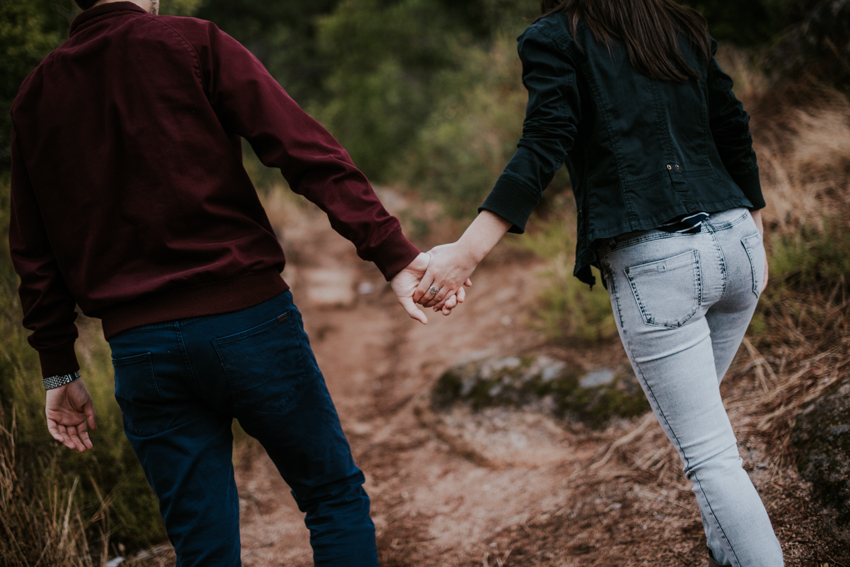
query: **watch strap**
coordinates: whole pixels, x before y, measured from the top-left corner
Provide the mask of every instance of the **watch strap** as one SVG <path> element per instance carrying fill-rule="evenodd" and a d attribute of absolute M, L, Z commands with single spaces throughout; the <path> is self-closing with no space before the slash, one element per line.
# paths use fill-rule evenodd
<path fill-rule="evenodd" d="M 45 390 L 54 389 L 72 382 L 80 377 L 80 371 L 76 371 L 68 374 L 59 375 L 43 378 L 43 383 Z"/>

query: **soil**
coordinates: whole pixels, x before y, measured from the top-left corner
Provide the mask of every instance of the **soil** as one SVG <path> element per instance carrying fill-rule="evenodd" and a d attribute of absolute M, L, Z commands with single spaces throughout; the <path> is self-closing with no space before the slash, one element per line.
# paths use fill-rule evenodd
<path fill-rule="evenodd" d="M 536 295 L 541 286 L 540 261 L 506 247 L 498 248 L 475 273 L 467 301 L 448 318 L 430 312 L 427 327 L 407 318 L 375 267 L 358 259 L 352 245 L 333 232 L 325 216 L 314 210 L 293 215 L 285 203 L 266 203 L 273 223 L 287 228 L 283 236 L 289 260 L 284 276 L 289 281 L 357 462 L 366 475 L 382 566 L 624 566 L 628 565 L 703 566 L 708 560 L 697 506 L 677 458 L 651 414 L 617 422 L 598 432 L 541 414 L 494 407 L 476 414 L 462 408 L 438 414 L 427 404 L 431 386 L 447 368 L 471 358 L 544 353 L 591 370 L 627 363 L 620 343 L 575 344 L 550 342 L 533 324 Z M 745 465 L 764 499 L 786 554 L 787 566 L 850 566 L 850 555 L 833 541 L 814 512 L 808 512 L 809 490 L 784 452 L 769 450 L 751 428 L 746 408 L 736 406 L 729 409 L 741 442 Z M 245 440 L 238 446 L 237 475 L 242 511 L 243 562 L 247 567 L 312 566 L 308 532 L 287 487 L 258 445 Z M 754 384 L 739 362 L 724 383 L 729 396 Z M 327 273 L 338 274 L 339 286 L 328 283 Z"/>

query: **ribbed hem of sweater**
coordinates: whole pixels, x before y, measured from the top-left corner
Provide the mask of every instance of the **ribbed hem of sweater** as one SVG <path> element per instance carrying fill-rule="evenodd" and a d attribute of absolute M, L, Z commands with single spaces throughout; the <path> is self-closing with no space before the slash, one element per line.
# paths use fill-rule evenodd
<path fill-rule="evenodd" d="M 47 349 L 40 349 L 38 352 L 43 377 L 48 377 L 72 373 L 80 369 L 80 367 L 75 352 L 74 343 L 71 343 Z"/>
<path fill-rule="evenodd" d="M 502 175 L 498 180 L 483 204 L 479 207 L 478 211 L 487 210 L 512 223 L 509 232 L 520 234 L 524 233 L 526 224 L 532 212 L 539 202 L 541 196 L 530 188 L 509 177 Z"/>
<path fill-rule="evenodd" d="M 133 328 L 150 324 L 195 317 L 233 312 L 255 306 L 289 290 L 289 285 L 281 278 L 277 269 L 272 268 L 248 273 L 232 279 L 156 294 L 114 307 L 98 314 L 102 320 L 104 335 L 107 340 L 121 332 Z"/>

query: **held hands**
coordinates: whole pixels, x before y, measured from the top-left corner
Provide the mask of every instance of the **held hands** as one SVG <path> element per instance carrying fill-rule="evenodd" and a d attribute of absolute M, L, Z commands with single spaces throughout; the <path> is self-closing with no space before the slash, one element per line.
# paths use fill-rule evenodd
<path fill-rule="evenodd" d="M 46 413 L 48 429 L 52 437 L 69 448 L 82 452 L 93 449 L 93 445 L 89 437 L 88 428 L 97 429 L 97 418 L 92 399 L 82 379 L 77 379 L 72 382 L 54 389 L 46 390 Z"/>
<path fill-rule="evenodd" d="M 418 285 L 413 295 L 413 301 L 427 307 L 432 307 L 435 312 L 441 311 L 445 315 L 449 315 L 454 307 L 465 300 L 465 291 L 462 286 L 472 287 L 472 283 L 469 278 L 478 264 L 470 251 L 459 241 L 454 243 L 434 247 L 429 253 L 431 260 L 424 275 Z"/>
<path fill-rule="evenodd" d="M 471 286 L 472 282 L 469 278 L 477 266 L 511 227 L 512 223 L 487 210 L 483 210 L 467 229 L 459 240 L 454 243 L 435 247 L 430 251 L 431 261 L 414 294 L 413 300 L 425 306 L 448 315 L 457 303 L 463 302 L 465 298 L 464 286 Z"/>
<path fill-rule="evenodd" d="M 431 255 L 422 253 L 391 280 L 391 286 L 396 295 L 399 302 L 411 318 L 415 319 L 423 324 L 427 324 L 427 318 L 421 309 L 416 306 L 414 296 L 424 277 L 431 261 Z M 446 316 L 450 314 L 451 310 L 464 300 L 464 294 L 462 289 L 461 292 L 445 299 L 441 308 Z"/>
<path fill-rule="evenodd" d="M 470 276 L 480 262 L 508 230 L 512 226 L 510 222 L 484 209 L 456 243 L 434 247 L 428 254 L 421 254 L 392 280 L 391 284 L 402 306 L 412 318 L 426 324 L 427 319 L 422 311 L 416 307 L 417 303 L 448 315 L 459 304 L 464 302 L 465 296 L 464 286 L 472 286 Z"/>

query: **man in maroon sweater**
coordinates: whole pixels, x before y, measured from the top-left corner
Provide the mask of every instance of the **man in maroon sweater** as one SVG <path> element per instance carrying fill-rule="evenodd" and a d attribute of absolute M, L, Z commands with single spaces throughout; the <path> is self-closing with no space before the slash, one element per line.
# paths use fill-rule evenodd
<path fill-rule="evenodd" d="M 85 10 L 72 21 L 69 39 L 26 78 L 13 105 L 11 253 L 21 281 L 20 293 L 30 344 L 38 351 L 47 392 L 47 425 L 54 438 L 81 452 L 92 447 L 87 428 L 96 428 L 96 416 L 75 355 L 75 304 L 88 316 L 100 318 L 113 355 L 117 399 L 123 411 L 125 430 L 160 501 L 161 510 L 180 565 L 239 565 L 238 505 L 230 457 L 232 417 L 264 444 L 306 515 L 317 565 L 376 565 L 377 559 L 363 476 L 354 463 L 286 283 L 280 277 L 285 257 L 242 164 L 241 138 L 247 139 L 264 164 L 281 169 L 291 188 L 325 210 L 335 230 L 354 243 L 361 258 L 377 264 L 411 317 L 427 322 L 411 298 L 429 260 L 403 236 L 398 220 L 385 211 L 366 179 L 335 139 L 298 107 L 247 50 L 208 21 L 157 16 L 158 0 L 109 1 L 75 0 Z"/>

